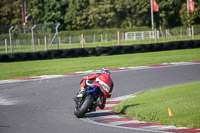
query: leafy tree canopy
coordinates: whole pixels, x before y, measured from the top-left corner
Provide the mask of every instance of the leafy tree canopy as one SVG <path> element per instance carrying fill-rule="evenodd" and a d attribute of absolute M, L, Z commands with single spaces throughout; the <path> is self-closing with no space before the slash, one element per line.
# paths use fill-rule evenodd
<path fill-rule="evenodd" d="M 26 1 L 26 12 L 25 16 L 28 14 L 32 14 L 28 20 L 28 24 L 37 24 L 39 23 L 44 24 L 48 23 L 53 24 L 61 23 L 60 29 L 65 30 L 76 30 L 96 28 L 130 28 L 136 26 L 151 26 L 151 17 L 150 0 L 50 0 L 23 0 Z M 187 26 L 189 22 L 191 24 L 200 24 L 200 0 L 193 0 L 195 5 L 195 11 L 192 13 L 188 13 L 186 5 L 186 1 L 180 0 L 156 0 L 159 6 L 159 11 L 154 13 L 154 21 L 156 26 L 169 27 L 181 26 L 182 25 Z M 22 0 L 0 0 L 0 25 L 18 25 L 22 24 Z"/>

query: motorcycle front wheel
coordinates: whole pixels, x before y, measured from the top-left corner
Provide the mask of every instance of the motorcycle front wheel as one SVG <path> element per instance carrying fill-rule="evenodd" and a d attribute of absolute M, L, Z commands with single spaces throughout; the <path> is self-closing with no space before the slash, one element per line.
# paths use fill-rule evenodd
<path fill-rule="evenodd" d="M 86 112 L 87 114 L 88 109 L 92 106 L 94 99 L 95 98 L 91 95 L 87 95 L 84 100 L 84 101 L 81 106 L 76 108 L 74 112 L 74 115 L 78 118 L 82 118 L 85 114 Z"/>

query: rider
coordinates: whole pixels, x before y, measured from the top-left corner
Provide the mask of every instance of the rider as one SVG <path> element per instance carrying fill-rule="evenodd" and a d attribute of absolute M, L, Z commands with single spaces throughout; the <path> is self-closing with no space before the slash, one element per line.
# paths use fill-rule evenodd
<path fill-rule="evenodd" d="M 85 92 L 86 84 L 86 80 L 88 80 L 92 82 L 91 84 L 93 85 L 97 85 L 101 87 L 100 88 L 103 94 L 103 101 L 101 105 L 99 107 L 100 109 L 104 109 L 106 101 L 106 99 L 111 97 L 111 93 L 113 89 L 113 87 L 114 85 L 112 80 L 110 76 L 110 70 L 106 68 L 102 68 L 100 73 L 95 74 L 88 76 L 83 77 L 82 82 L 80 84 L 80 90 L 78 94 L 77 93 L 77 98 L 82 97 L 84 92 Z"/>

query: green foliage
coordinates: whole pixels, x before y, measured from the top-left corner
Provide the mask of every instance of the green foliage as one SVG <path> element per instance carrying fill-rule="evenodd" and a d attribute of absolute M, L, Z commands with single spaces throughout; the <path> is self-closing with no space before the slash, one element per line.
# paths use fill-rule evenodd
<path fill-rule="evenodd" d="M 21 15 L 20 0 L 1 0 L 0 3 L 0 25 L 7 25 L 20 24 L 21 20 Z"/>
<path fill-rule="evenodd" d="M 151 27 L 151 18 L 150 1 L 148 0 L 98 0 L 50 0 L 52 1 L 44 0 L 33 0 L 29 1 L 27 0 L 26 9 L 26 15 L 31 14 L 30 18 L 28 20 L 28 24 L 36 24 L 41 23 L 43 24 L 48 23 L 53 24 L 60 23 L 60 30 L 79 30 L 97 28 L 131 28 L 137 26 L 147 26 Z M 169 28 L 183 25 L 186 26 L 188 22 L 188 17 L 186 7 L 186 1 L 178 0 L 156 0 L 159 6 L 159 12 L 154 12 L 154 22 L 157 27 L 161 26 L 165 28 Z M 21 9 L 21 0 L 0 0 L 0 25 L 11 25 L 22 24 Z M 190 20 L 191 24 L 199 24 L 200 20 L 200 0 L 194 1 L 195 5 L 195 12 L 190 14 Z"/>
<path fill-rule="evenodd" d="M 181 23 L 186 27 L 190 24 L 192 25 L 193 23 L 194 25 L 197 19 L 199 22 L 200 14 L 200 9 L 197 2 L 195 2 L 194 5 L 195 5 L 195 9 L 194 13 L 188 12 L 187 9 L 187 4 L 183 4 L 181 9 L 180 12 Z"/>
<path fill-rule="evenodd" d="M 114 11 L 114 3 L 113 5 L 112 0 L 103 0 L 105 1 L 101 1 L 93 3 L 93 5 L 89 8 L 91 9 L 90 12 L 91 15 L 90 16 L 95 28 L 100 27 L 105 28 L 112 27 L 116 27 L 117 19 L 116 13 Z"/>
<path fill-rule="evenodd" d="M 78 29 L 82 29 L 89 28 L 88 23 L 88 17 L 87 13 L 89 8 L 89 0 L 70 0 L 69 3 L 69 7 L 66 11 L 65 18 L 64 16 L 64 21 L 67 26 L 66 25 L 66 29 L 71 30 Z"/>
<path fill-rule="evenodd" d="M 134 0 L 136 1 L 129 0 L 123 1 L 125 0 L 117 0 L 119 1 L 115 1 L 115 9 L 117 12 L 118 17 L 121 23 L 120 24 L 121 27 L 128 27 L 130 28 L 134 26 L 142 26 L 147 25 L 145 26 L 150 26 L 151 21 L 150 10 L 150 2 L 148 1 Z"/>
<path fill-rule="evenodd" d="M 32 23 L 38 24 L 39 23 L 45 23 L 54 24 L 58 23 L 63 24 L 64 22 L 64 15 L 66 11 L 65 12 L 65 8 L 69 7 L 68 6 L 68 4 L 67 0 L 50 0 L 52 1 L 44 0 L 31 0 L 31 9 Z M 61 25 L 61 29 L 64 29 L 64 27 L 65 26 Z"/>
<path fill-rule="evenodd" d="M 186 1 L 178 0 L 167 0 L 169 1 L 160 0 L 159 2 L 158 0 L 159 8 L 159 12 L 161 24 L 164 27 L 174 27 L 180 25 L 180 19 L 179 12 L 181 7 L 183 3 L 186 3 Z M 159 18 L 155 18 L 157 19 Z M 160 20 L 156 20 L 158 21 Z"/>

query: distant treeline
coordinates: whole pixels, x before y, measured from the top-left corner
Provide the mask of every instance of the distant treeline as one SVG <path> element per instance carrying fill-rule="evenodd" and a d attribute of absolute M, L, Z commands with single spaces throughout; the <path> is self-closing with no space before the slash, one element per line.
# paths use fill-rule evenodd
<path fill-rule="evenodd" d="M 21 11 L 22 7 L 22 1 L 26 1 L 25 16 L 30 15 L 27 20 L 28 20 L 27 24 L 53 24 L 60 23 L 60 30 L 77 30 L 97 28 L 131 28 L 137 26 L 151 26 L 150 0 L 0 0 L 0 25 L 22 25 L 22 15 Z M 196 24 L 200 24 L 200 0 L 194 0 L 195 10 L 194 12 L 188 14 L 186 0 L 156 0 L 158 4 L 159 8 L 159 12 L 154 12 L 154 19 L 156 27 L 170 28 L 178 26 L 187 26 L 189 22 L 191 25 Z"/>

